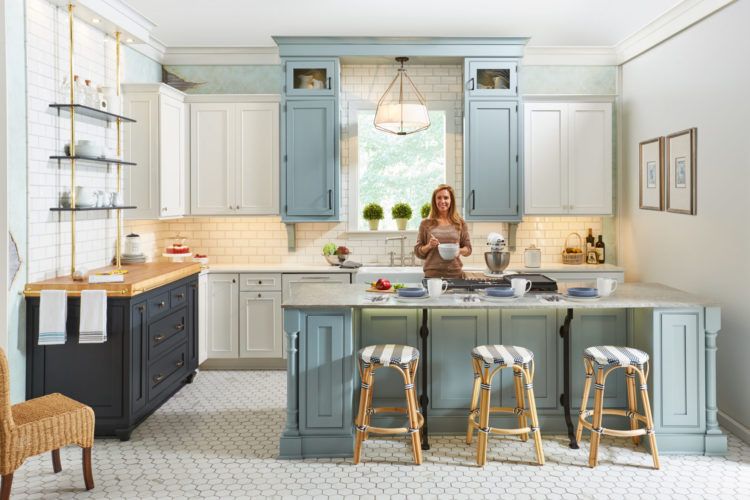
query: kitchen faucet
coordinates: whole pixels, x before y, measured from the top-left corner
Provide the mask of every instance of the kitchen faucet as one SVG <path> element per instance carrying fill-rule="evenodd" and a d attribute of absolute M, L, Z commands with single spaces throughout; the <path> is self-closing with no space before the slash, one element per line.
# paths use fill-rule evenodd
<path fill-rule="evenodd" d="M 386 243 L 390 241 L 400 240 L 400 266 L 405 266 L 405 242 L 407 238 L 406 234 L 401 236 L 389 237 L 385 239 Z M 390 266 L 394 266 L 394 251 L 389 252 L 390 260 Z"/>

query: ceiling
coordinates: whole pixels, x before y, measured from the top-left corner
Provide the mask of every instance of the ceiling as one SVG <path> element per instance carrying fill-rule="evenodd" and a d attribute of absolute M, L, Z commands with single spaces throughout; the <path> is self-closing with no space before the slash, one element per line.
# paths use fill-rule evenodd
<path fill-rule="evenodd" d="M 300 36 L 397 36 L 476 37 L 523 36 L 532 37 L 528 46 L 613 46 L 684 0 L 477 0 L 470 2 L 451 0 L 381 0 L 374 2 L 363 0 L 210 0 L 124 0 L 131 6 L 157 25 L 151 35 L 169 47 L 275 47 L 271 35 Z"/>

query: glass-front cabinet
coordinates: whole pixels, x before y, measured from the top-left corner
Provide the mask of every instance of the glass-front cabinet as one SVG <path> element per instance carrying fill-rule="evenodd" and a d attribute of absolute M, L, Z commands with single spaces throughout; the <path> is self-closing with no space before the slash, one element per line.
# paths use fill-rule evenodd
<path fill-rule="evenodd" d="M 331 96 L 335 95 L 336 74 L 336 64 L 335 60 L 329 60 L 321 59 L 319 60 L 287 60 L 285 71 L 285 92 L 287 96 Z"/>
<path fill-rule="evenodd" d="M 518 92 L 517 83 L 517 62 L 508 60 L 488 59 L 467 59 L 465 62 L 465 68 L 466 90 L 470 96 L 505 97 L 512 96 L 516 96 Z"/>

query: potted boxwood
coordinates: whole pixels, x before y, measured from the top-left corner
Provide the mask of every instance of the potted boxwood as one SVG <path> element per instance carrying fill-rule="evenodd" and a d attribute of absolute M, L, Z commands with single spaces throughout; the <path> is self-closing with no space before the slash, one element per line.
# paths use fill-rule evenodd
<path fill-rule="evenodd" d="M 405 230 L 409 219 L 411 219 L 412 215 L 412 210 L 409 204 L 401 202 L 395 204 L 392 208 L 391 212 L 392 214 L 392 218 L 396 221 L 398 230 Z"/>
<path fill-rule="evenodd" d="M 430 203 L 426 203 L 422 205 L 421 210 L 420 209 L 422 219 L 427 219 L 429 216 L 431 209 L 431 205 Z"/>
<path fill-rule="evenodd" d="M 378 229 L 379 221 L 384 218 L 384 212 L 382 206 L 375 203 L 369 203 L 364 207 L 363 211 L 363 215 L 364 219 L 368 221 L 369 229 L 375 231 Z"/>

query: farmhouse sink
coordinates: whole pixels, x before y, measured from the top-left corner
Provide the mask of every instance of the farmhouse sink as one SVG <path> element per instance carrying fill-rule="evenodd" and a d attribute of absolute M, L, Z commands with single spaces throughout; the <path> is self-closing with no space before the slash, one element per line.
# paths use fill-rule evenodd
<path fill-rule="evenodd" d="M 367 266 L 363 266 L 358 269 L 354 279 L 355 283 L 369 283 L 380 278 L 384 278 L 396 283 L 420 283 L 424 275 L 422 267 L 411 266 L 407 267 Z"/>

